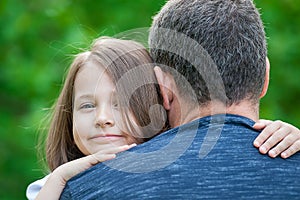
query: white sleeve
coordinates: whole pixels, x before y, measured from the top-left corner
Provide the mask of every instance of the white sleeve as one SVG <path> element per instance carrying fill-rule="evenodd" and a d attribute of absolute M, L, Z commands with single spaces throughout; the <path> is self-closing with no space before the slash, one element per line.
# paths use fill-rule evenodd
<path fill-rule="evenodd" d="M 26 192 L 26 196 L 28 200 L 34 200 L 37 196 L 39 192 L 44 185 L 48 178 L 49 178 L 50 174 L 46 176 L 45 177 L 30 184 L 27 188 Z"/>

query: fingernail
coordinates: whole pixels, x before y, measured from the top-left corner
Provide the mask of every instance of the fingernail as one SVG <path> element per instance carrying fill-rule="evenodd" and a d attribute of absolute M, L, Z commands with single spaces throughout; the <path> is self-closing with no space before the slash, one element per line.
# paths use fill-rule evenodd
<path fill-rule="evenodd" d="M 281 154 L 282 159 L 283 158 L 287 158 L 287 152 L 286 154 L 285 152 Z"/>
<path fill-rule="evenodd" d="M 260 145 L 261 144 L 257 141 L 254 141 L 254 145 L 255 147 L 259 147 Z"/>
<path fill-rule="evenodd" d="M 261 148 L 260 146 L 260 152 L 264 154 L 268 151 L 267 150 L 266 147 L 262 146 Z"/>
<path fill-rule="evenodd" d="M 134 147 L 138 145 L 135 143 L 134 143 L 130 145 L 130 147 Z"/>
<path fill-rule="evenodd" d="M 276 158 L 276 152 L 274 150 L 270 150 L 272 151 L 269 151 L 269 155 L 274 158 L 275 156 Z"/>

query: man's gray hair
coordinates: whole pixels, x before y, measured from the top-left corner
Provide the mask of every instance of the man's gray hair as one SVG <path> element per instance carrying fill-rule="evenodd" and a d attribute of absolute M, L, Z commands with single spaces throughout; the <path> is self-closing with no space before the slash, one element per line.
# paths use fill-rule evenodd
<path fill-rule="evenodd" d="M 267 54 L 265 33 L 262 21 L 259 13 L 252 0 L 169 0 L 159 13 L 154 18 L 153 23 L 150 29 L 149 43 L 151 56 L 158 65 L 163 66 L 168 66 L 162 69 L 167 70 L 171 67 L 181 74 L 191 85 L 197 98 L 199 104 L 204 104 L 210 101 L 211 99 L 207 84 L 212 84 L 207 82 L 203 76 L 207 76 L 199 72 L 204 71 L 209 76 L 212 70 L 205 66 L 201 60 L 204 56 L 195 54 L 195 46 L 191 46 L 184 38 L 180 43 L 173 41 L 169 31 L 158 31 L 162 29 L 174 31 L 187 36 L 186 38 L 196 41 L 208 54 L 217 67 L 218 72 L 222 79 L 227 97 L 226 101 L 227 105 L 231 105 L 245 99 L 250 100 L 257 104 L 265 80 L 266 64 L 266 54 Z M 189 91 L 185 89 L 185 85 L 175 75 L 175 79 L 179 89 L 183 95 L 189 95 Z M 166 50 L 177 48 L 179 53 Z M 194 54 L 191 61 L 190 54 Z M 184 56 L 188 54 L 189 60 Z M 204 67 L 204 70 L 196 70 Z M 194 65 L 199 62 L 199 66 Z"/>

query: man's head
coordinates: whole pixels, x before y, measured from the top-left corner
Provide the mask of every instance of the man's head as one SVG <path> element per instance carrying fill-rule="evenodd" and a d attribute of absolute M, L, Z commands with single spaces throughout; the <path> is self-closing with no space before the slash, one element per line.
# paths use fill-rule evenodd
<path fill-rule="evenodd" d="M 151 55 L 155 62 L 160 66 L 169 66 L 167 67 L 162 67 L 163 71 L 173 74 L 180 96 L 189 97 L 190 91 L 186 89 L 186 83 L 181 81 L 174 73 L 168 71 L 168 69 L 173 68 L 182 75 L 191 85 L 199 105 L 204 105 L 208 103 L 212 100 L 208 84 L 209 84 L 204 76 L 210 76 L 212 70 L 207 66 L 201 65 L 201 56 L 194 53 L 196 47 L 186 40 L 195 40 L 208 54 L 217 67 L 219 75 L 223 82 L 226 94 L 226 105 L 230 106 L 246 100 L 250 102 L 254 105 L 258 105 L 259 99 L 265 91 L 264 86 L 266 74 L 266 42 L 264 28 L 258 12 L 251 0 L 169 0 L 161 10 L 154 18 L 150 33 L 149 42 Z M 180 44 L 171 40 L 173 39 L 167 30 L 171 30 L 187 36 L 188 37 L 181 37 Z M 179 53 L 172 51 L 166 49 L 177 49 Z M 188 58 L 184 57 L 185 52 L 189 52 Z M 217 100 L 225 101 L 220 98 L 216 95 Z M 195 66 L 194 63 L 199 63 L 199 66 Z M 198 73 L 198 71 L 206 73 L 207 74 Z M 199 68 L 205 68 L 200 71 Z M 213 76 L 210 80 L 214 80 Z"/>

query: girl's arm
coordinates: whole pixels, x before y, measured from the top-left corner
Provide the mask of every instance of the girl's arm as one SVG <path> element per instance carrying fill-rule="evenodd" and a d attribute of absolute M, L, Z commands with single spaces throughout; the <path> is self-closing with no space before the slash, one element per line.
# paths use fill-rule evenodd
<path fill-rule="evenodd" d="M 283 158 L 287 158 L 299 151 L 300 151 L 300 130 L 296 127 L 290 124 L 278 120 L 276 121 L 264 120 L 260 120 L 252 126 L 258 130 L 263 129 L 259 136 L 255 139 L 253 143 L 255 147 L 259 148 L 260 153 L 264 154 L 268 153 L 270 157 L 274 158 L 279 155 Z"/>
<path fill-rule="evenodd" d="M 60 166 L 53 171 L 43 187 L 38 194 L 35 200 L 42 200 L 46 199 L 51 200 L 58 200 L 64 188 L 67 181 L 74 176 L 96 164 L 102 162 L 115 158 L 117 153 L 124 151 L 136 146 L 136 144 L 132 144 L 130 145 L 126 145 L 118 147 L 114 147 L 100 151 L 95 154 L 90 155 L 71 161 Z"/>

